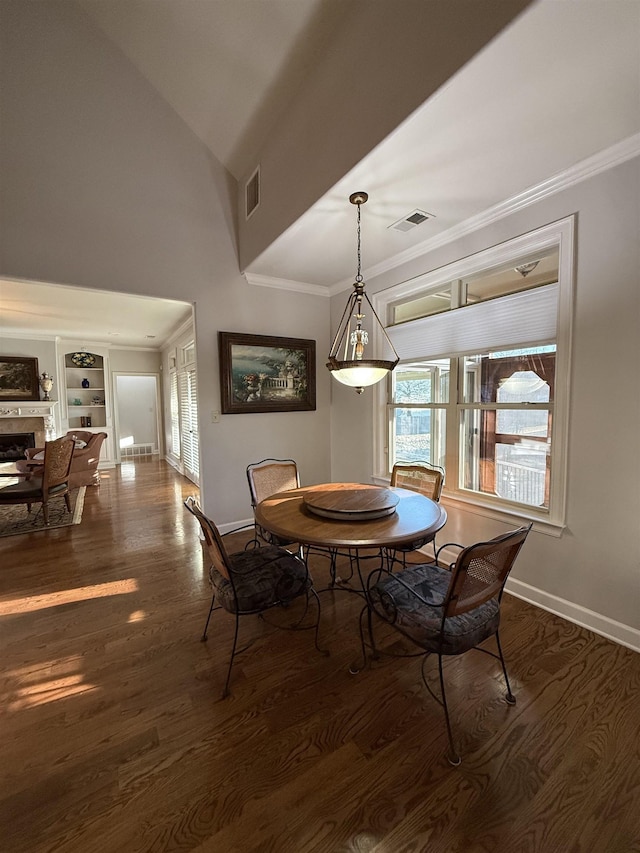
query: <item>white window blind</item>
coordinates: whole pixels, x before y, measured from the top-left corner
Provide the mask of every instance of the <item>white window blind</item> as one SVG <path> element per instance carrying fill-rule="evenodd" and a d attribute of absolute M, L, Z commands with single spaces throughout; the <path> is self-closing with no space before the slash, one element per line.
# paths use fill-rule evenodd
<path fill-rule="evenodd" d="M 194 368 L 180 372 L 179 384 L 180 406 L 180 420 L 181 456 L 186 474 L 197 482 L 199 478 L 199 447 L 196 372 Z"/>
<path fill-rule="evenodd" d="M 387 331 L 401 360 L 422 358 L 426 356 L 434 358 L 458 354 L 473 354 L 495 350 L 523 347 L 553 340 L 556 336 L 558 301 L 558 283 L 540 287 L 453 310 L 442 314 L 426 317 L 395 326 L 387 327 Z"/>
<path fill-rule="evenodd" d="M 180 431 L 179 410 L 178 383 L 178 373 L 174 370 L 170 375 L 170 407 L 171 429 L 171 454 L 178 459 L 180 458 Z"/>

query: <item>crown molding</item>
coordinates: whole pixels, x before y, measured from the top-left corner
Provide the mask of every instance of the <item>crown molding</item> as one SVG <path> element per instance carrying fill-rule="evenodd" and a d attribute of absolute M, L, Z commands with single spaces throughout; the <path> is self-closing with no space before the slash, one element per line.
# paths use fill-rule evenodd
<path fill-rule="evenodd" d="M 36 333 L 27 329 L 5 329 L 0 326 L 0 338 L 4 339 L 35 340 L 45 341 L 54 343 L 59 340 L 58 336 L 54 333 Z"/>
<path fill-rule="evenodd" d="M 640 132 L 600 152 L 502 202 L 497 204 L 453 227 L 364 271 L 365 280 L 374 278 L 422 256 L 430 252 L 526 208 L 550 196 L 558 193 L 640 155 Z M 331 286 L 328 291 L 332 296 L 340 293 L 351 286 L 352 280 L 346 279 Z"/>
<path fill-rule="evenodd" d="M 243 274 L 248 284 L 252 286 L 266 287 L 319 296 L 327 298 L 330 296 L 330 288 L 314 284 L 256 274 L 245 271 Z"/>

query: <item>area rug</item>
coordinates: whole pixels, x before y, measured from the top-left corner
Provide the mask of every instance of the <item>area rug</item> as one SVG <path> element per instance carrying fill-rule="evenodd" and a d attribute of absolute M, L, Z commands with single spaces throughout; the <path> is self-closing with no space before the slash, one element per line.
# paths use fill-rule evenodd
<path fill-rule="evenodd" d="M 70 491 L 71 512 L 67 511 L 64 497 L 57 497 L 50 500 L 48 505 L 49 513 L 49 525 L 45 525 L 43 513 L 41 504 L 34 504 L 30 514 L 24 504 L 0 507 L 0 537 L 46 530 L 80 524 L 82 516 L 86 486 Z"/>

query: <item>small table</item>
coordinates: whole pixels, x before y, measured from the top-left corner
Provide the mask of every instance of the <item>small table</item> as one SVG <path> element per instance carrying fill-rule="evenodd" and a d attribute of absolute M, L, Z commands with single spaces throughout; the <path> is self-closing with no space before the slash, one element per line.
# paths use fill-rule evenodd
<path fill-rule="evenodd" d="M 356 483 L 330 483 L 301 488 L 278 493 L 260 502 L 256 507 L 255 514 L 258 524 L 278 536 L 304 544 L 330 548 L 346 548 L 353 549 L 407 546 L 421 538 L 428 539 L 443 527 L 447 519 L 446 511 L 440 504 L 414 491 L 398 488 L 388 488 Z M 377 517 L 371 517 L 371 507 L 377 508 L 397 498 L 397 503 L 392 511 Z M 341 518 L 318 514 L 318 508 L 326 510 L 327 506 L 346 508 Z"/>

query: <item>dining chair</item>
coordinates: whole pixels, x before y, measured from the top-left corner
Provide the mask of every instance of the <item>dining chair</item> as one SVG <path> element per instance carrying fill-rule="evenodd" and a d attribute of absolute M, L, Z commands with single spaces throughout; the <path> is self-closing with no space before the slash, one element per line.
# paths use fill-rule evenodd
<path fill-rule="evenodd" d="M 444 483 L 445 473 L 444 468 L 425 461 L 397 461 L 393 466 L 391 474 L 390 486 L 408 489 L 419 493 L 439 503 Z M 419 549 L 430 542 L 433 542 L 434 558 L 436 553 L 435 534 L 417 540 L 404 546 L 386 550 L 387 561 L 390 566 L 395 562 L 399 562 L 406 567 L 406 554 Z M 401 559 L 397 558 L 398 553 L 401 554 Z"/>
<path fill-rule="evenodd" d="M 443 657 L 457 656 L 474 649 L 500 660 L 506 686 L 506 702 L 511 705 L 517 702 L 511 690 L 499 637 L 500 609 L 505 582 L 533 525 L 529 524 L 492 539 L 465 547 L 454 543 L 447 543 L 438 549 L 435 563 L 414 565 L 394 573 L 384 568 L 373 570 L 367 580 L 367 604 L 361 614 L 360 626 L 363 660 L 367 661 L 363 614 L 367 614 L 369 640 L 374 659 L 378 653 L 374 641 L 373 616 L 377 617 L 421 649 L 424 656 L 421 668 L 422 679 L 431 696 L 443 707 L 449 743 L 448 761 L 454 766 L 460 765 L 461 759 L 454 745 L 451 722 L 446 697 L 443 669 Z M 435 693 L 425 676 L 425 664 L 430 653 L 438 656 L 440 696 Z M 439 565 L 438 558 L 443 549 L 453 547 L 461 549 L 456 560 L 446 568 Z M 479 645 L 491 636 L 495 637 L 498 654 Z"/>
<path fill-rule="evenodd" d="M 259 502 L 278 492 L 299 488 L 300 484 L 299 474 L 296 462 L 292 459 L 282 459 L 268 458 L 259 462 L 248 464 L 246 473 L 250 491 L 252 509 L 255 514 L 255 508 Z M 261 542 L 283 546 L 292 544 L 292 540 L 285 540 L 262 528 L 254 519 L 254 537 L 245 547 L 259 547 Z"/>
<path fill-rule="evenodd" d="M 222 697 L 227 696 L 234 659 L 236 655 L 241 617 L 263 613 L 272 608 L 279 607 L 287 608 L 295 599 L 304 597 L 305 602 L 302 614 L 288 629 L 292 630 L 315 629 L 315 648 L 324 655 L 329 653 L 319 648 L 318 639 L 321 610 L 320 601 L 305 563 L 300 557 L 277 545 L 265 545 L 231 554 L 227 552 L 221 535 L 214 522 L 203 513 L 196 497 L 190 495 L 184 503 L 187 509 L 199 522 L 207 555 L 210 561 L 209 578 L 212 589 L 212 599 L 201 640 L 206 642 L 210 619 L 214 610 L 223 609 L 235 617 L 234 637 Z M 303 625 L 309 607 L 310 597 L 314 598 L 317 609 L 317 617 L 311 625 Z"/>
<path fill-rule="evenodd" d="M 16 474 L 20 481 L 0 489 L 0 505 L 26 504 L 29 513 L 33 504 L 41 502 L 45 525 L 49 525 L 49 500 L 54 497 L 64 497 L 67 510 L 71 513 L 71 506 L 69 496 L 69 480 L 74 444 L 70 438 L 64 437 L 45 443 L 43 459 L 33 474 L 28 470 Z"/>

